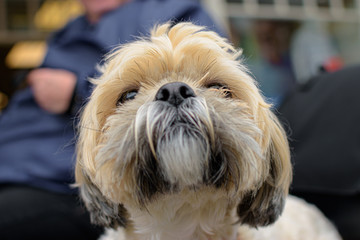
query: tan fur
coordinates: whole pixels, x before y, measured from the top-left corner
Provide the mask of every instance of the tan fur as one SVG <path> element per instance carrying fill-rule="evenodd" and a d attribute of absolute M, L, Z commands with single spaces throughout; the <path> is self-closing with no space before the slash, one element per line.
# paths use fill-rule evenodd
<path fill-rule="evenodd" d="M 93 81 L 96 86 L 81 118 L 76 169 L 76 179 L 84 201 L 96 222 L 108 226 L 125 225 L 124 235 L 127 240 L 154 239 L 232 239 L 236 234 L 235 222 L 247 223 L 253 226 L 262 226 L 273 222 L 281 212 L 292 176 L 289 149 L 284 131 L 259 92 L 254 81 L 239 59 L 241 52 L 237 51 L 225 40 L 215 33 L 189 23 L 183 23 L 170 27 L 169 23 L 154 28 L 149 39 L 142 39 L 120 47 L 107 57 L 102 76 Z M 176 109 L 154 100 L 160 88 L 166 84 L 175 82 L 186 83 L 196 94 Z M 171 126 L 179 111 L 189 126 L 177 126 L 178 131 L 185 133 L 171 132 Z M 117 105 L 120 95 L 132 90 L 138 90 L 136 98 Z M 231 93 L 231 98 L 227 98 L 223 90 L 209 88 L 212 84 L 225 85 Z M 212 166 L 213 161 L 222 167 Z M 216 169 L 215 173 L 210 172 L 212 168 Z"/>

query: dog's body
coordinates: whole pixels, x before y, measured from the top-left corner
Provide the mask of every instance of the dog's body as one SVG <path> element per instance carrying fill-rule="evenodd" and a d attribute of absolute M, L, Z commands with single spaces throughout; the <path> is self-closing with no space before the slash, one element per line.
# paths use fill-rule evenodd
<path fill-rule="evenodd" d="M 274 224 L 265 227 L 253 228 L 246 225 L 240 225 L 237 229 L 237 237 L 225 239 L 228 240 L 294 240 L 339 240 L 341 238 L 336 230 L 333 226 L 316 207 L 308 204 L 304 201 L 289 195 L 283 213 L 280 217 Z M 125 236 L 125 232 L 123 228 L 117 229 L 107 229 L 104 235 L 101 236 L 100 240 L 128 240 Z M 179 239 L 170 237 L 166 239 Z"/>
<path fill-rule="evenodd" d="M 245 227 L 239 233 L 235 223 L 245 224 L 254 227 L 266 226 L 276 221 L 283 209 L 291 178 L 291 165 L 286 137 L 280 125 L 261 96 L 254 82 L 238 59 L 240 53 L 218 35 L 188 23 L 171 26 L 167 23 L 154 29 L 150 38 L 126 45 L 110 55 L 82 117 L 78 148 L 76 176 L 83 200 L 90 211 L 93 222 L 115 228 L 122 227 L 117 236 L 129 240 L 171 240 L 181 239 L 216 240 L 233 239 L 244 234 L 251 234 Z"/>

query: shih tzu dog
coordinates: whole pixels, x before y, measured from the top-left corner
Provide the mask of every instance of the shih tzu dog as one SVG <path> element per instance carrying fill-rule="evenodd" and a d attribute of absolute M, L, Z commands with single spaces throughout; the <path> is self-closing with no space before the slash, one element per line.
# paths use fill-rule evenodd
<path fill-rule="evenodd" d="M 116 230 L 103 237 L 110 239 L 143 240 L 191 240 L 306 239 L 338 239 L 337 233 L 322 215 L 300 201 L 290 197 L 283 217 L 290 217 L 270 227 L 259 228 L 274 223 L 283 211 L 292 174 L 287 138 L 281 126 L 260 94 L 254 81 L 239 59 L 241 52 L 237 51 L 224 39 L 215 33 L 189 23 L 183 23 L 173 26 L 166 24 L 155 27 L 150 37 L 124 45 L 109 55 L 102 69 L 103 75 L 95 80 L 95 88 L 81 118 L 76 171 L 76 179 L 84 202 L 90 213 L 93 222 Z"/>

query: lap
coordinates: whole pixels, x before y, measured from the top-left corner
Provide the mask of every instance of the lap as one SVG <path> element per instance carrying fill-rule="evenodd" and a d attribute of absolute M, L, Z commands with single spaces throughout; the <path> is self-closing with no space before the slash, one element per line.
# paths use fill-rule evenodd
<path fill-rule="evenodd" d="M 81 206 L 80 201 L 76 196 L 54 193 L 30 187 L 13 185 L 7 185 L 5 186 L 0 186 L 0 239 L 91 239 L 97 239 L 101 230 L 91 225 L 89 216 L 85 209 Z"/>

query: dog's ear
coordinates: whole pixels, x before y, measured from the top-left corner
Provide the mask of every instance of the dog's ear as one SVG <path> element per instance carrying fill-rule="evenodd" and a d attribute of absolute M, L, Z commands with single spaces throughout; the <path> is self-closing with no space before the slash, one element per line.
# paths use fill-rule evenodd
<path fill-rule="evenodd" d="M 247 193 L 243 198 L 237 208 L 237 212 L 241 222 L 254 227 L 259 226 L 265 226 L 275 222 L 282 212 L 292 177 L 292 170 L 290 158 L 289 148 L 285 132 L 274 114 L 269 109 L 263 108 L 259 111 L 257 122 L 258 121 L 259 127 L 264 132 L 260 143 L 264 149 L 265 163 L 268 170 L 268 174 L 258 189 Z"/>
<path fill-rule="evenodd" d="M 81 120 L 79 124 L 79 132 L 77 142 L 77 158 L 75 170 L 76 185 L 80 191 L 80 195 L 86 207 L 90 213 L 92 223 L 107 227 L 112 227 L 121 226 L 125 227 L 127 215 L 126 210 L 123 205 L 109 201 L 102 193 L 94 181 L 97 169 L 95 161 L 96 147 L 99 144 L 105 117 L 103 115 L 108 113 L 106 111 L 100 112 L 100 115 L 97 110 L 99 107 L 96 101 L 92 101 L 90 100 L 82 113 Z M 92 95 L 96 99 L 98 92 L 94 91 Z"/>
<path fill-rule="evenodd" d="M 106 227 L 116 228 L 117 226 L 126 227 L 127 218 L 127 214 L 126 210 L 123 205 L 110 202 L 105 198 L 101 192 L 90 180 L 81 170 L 77 168 L 76 171 L 77 184 L 80 189 L 80 195 L 87 209 L 90 213 L 91 221 L 94 224 Z"/>

